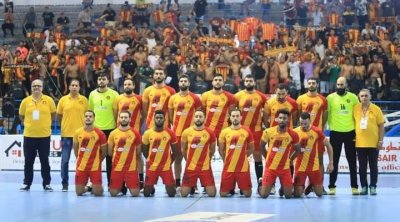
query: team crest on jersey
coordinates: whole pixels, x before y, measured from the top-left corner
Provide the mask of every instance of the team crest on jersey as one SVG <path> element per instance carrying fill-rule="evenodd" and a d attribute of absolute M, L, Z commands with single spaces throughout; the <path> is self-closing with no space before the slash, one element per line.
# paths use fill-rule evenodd
<path fill-rule="evenodd" d="M 241 134 L 240 137 L 243 138 L 247 135 L 244 134 Z"/>
<path fill-rule="evenodd" d="M 42 104 L 46 105 L 48 103 L 46 101 L 42 101 Z"/>
<path fill-rule="evenodd" d="M 110 96 L 106 96 L 106 99 L 109 100 L 112 98 Z"/>
<path fill-rule="evenodd" d="M 289 142 L 289 139 L 287 138 L 284 139 L 285 142 Z"/>
<path fill-rule="evenodd" d="M 312 136 L 310 136 L 309 139 L 312 140 L 315 138 Z"/>
<path fill-rule="evenodd" d="M 347 99 L 346 102 L 349 103 L 350 103 L 350 99 Z"/>
<path fill-rule="evenodd" d="M 165 137 L 161 138 L 165 141 L 167 140 L 167 137 Z"/>
<path fill-rule="evenodd" d="M 132 136 L 128 136 L 128 140 L 132 140 L 133 137 Z"/>

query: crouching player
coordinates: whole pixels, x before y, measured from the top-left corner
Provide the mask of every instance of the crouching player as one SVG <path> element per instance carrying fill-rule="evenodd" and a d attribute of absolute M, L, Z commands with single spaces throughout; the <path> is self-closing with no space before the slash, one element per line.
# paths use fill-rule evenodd
<path fill-rule="evenodd" d="M 119 127 L 111 132 L 108 139 L 108 155 L 112 157 L 112 165 L 110 189 L 110 196 L 116 196 L 122 188 L 124 181 L 132 196 L 138 196 L 140 187 L 138 169 L 138 162 L 140 161 L 141 149 L 141 136 L 136 130 L 130 127 L 131 115 L 129 111 L 121 111 L 119 114 Z"/>
<path fill-rule="evenodd" d="M 333 154 L 332 147 L 329 141 L 320 129 L 314 126 L 311 126 L 310 114 L 306 112 L 302 112 L 300 116 L 300 126 L 294 130 L 299 136 L 300 141 L 301 151 L 296 158 L 295 164 L 294 185 L 294 197 L 300 197 L 304 193 L 305 181 L 308 176 L 310 183 L 313 187 L 314 192 L 318 197 L 322 196 L 323 192 L 323 180 L 322 175 L 320 169 L 320 165 L 319 156 L 324 152 L 319 150 L 318 151 L 319 147 L 326 147 L 329 158 L 329 162 L 327 168 L 328 173 L 332 172 L 333 168 Z M 320 146 L 319 144 L 323 144 L 325 146 Z"/>
<path fill-rule="evenodd" d="M 205 115 L 204 111 L 198 109 L 194 114 L 194 125 L 182 132 L 181 139 L 182 154 L 185 159 L 186 163 L 181 192 L 182 197 L 186 197 L 192 191 L 193 187 L 197 185 L 197 179 L 200 179 L 201 184 L 205 189 L 209 197 L 215 197 L 216 193 L 216 189 L 211 166 L 211 159 L 214 154 L 216 138 L 213 132 L 208 127 L 204 127 Z"/>

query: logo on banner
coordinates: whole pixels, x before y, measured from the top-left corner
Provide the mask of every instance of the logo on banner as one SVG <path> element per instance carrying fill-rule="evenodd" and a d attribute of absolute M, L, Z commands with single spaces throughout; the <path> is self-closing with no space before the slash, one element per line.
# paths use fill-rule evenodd
<path fill-rule="evenodd" d="M 6 150 L 4 151 L 6 155 L 6 157 L 10 157 L 10 155 L 13 157 L 22 157 L 22 153 L 21 142 L 19 142 L 15 140 L 12 144 L 8 146 Z"/>

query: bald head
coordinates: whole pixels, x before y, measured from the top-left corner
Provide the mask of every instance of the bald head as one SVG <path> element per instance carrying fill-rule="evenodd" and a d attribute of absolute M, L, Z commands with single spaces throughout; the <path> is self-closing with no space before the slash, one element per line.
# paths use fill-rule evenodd
<path fill-rule="evenodd" d="M 336 93 L 341 96 L 345 94 L 346 92 L 347 82 L 345 78 L 344 77 L 340 77 L 337 79 L 336 86 Z"/>
<path fill-rule="evenodd" d="M 347 85 L 347 81 L 345 77 L 339 77 L 337 80 L 336 85 L 338 86 L 339 85 L 343 85 L 345 88 Z"/>

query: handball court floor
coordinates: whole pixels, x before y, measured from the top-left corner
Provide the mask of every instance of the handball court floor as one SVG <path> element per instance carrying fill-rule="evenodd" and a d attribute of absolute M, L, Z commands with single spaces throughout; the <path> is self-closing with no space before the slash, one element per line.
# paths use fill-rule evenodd
<path fill-rule="evenodd" d="M 138 197 L 123 196 L 112 198 L 106 192 L 104 197 L 96 197 L 89 195 L 77 197 L 74 191 L 74 187 L 70 186 L 69 192 L 61 193 L 60 172 L 52 172 L 52 186 L 55 192 L 49 193 L 42 190 L 40 172 L 36 171 L 34 181 L 29 192 L 19 192 L 23 175 L 23 171 L 0 171 L 0 209 L 1 221 L 27 221 L 31 222 L 40 221 L 56 222 L 81 221 L 192 221 L 212 222 L 217 221 L 294 221 L 298 222 L 307 221 L 348 221 L 355 222 L 399 221 L 400 176 L 395 174 L 380 174 L 378 184 L 378 196 L 352 196 L 349 191 L 349 174 L 339 174 L 337 194 L 333 196 L 325 196 L 318 198 L 312 193 L 308 196 L 303 198 L 286 200 L 276 195 L 271 196 L 267 199 L 262 199 L 255 195 L 255 181 L 253 181 L 253 196 L 245 199 L 238 194 L 229 198 L 208 198 L 207 195 L 196 194 L 187 198 L 168 198 L 160 181 L 156 187 L 156 195 L 150 198 Z M 218 191 L 219 181 L 219 173 L 215 173 Z M 70 173 L 70 181 L 73 185 L 74 173 Z M 103 172 L 103 183 L 107 180 Z M 326 175 L 325 186 L 327 186 L 328 175 Z"/>

